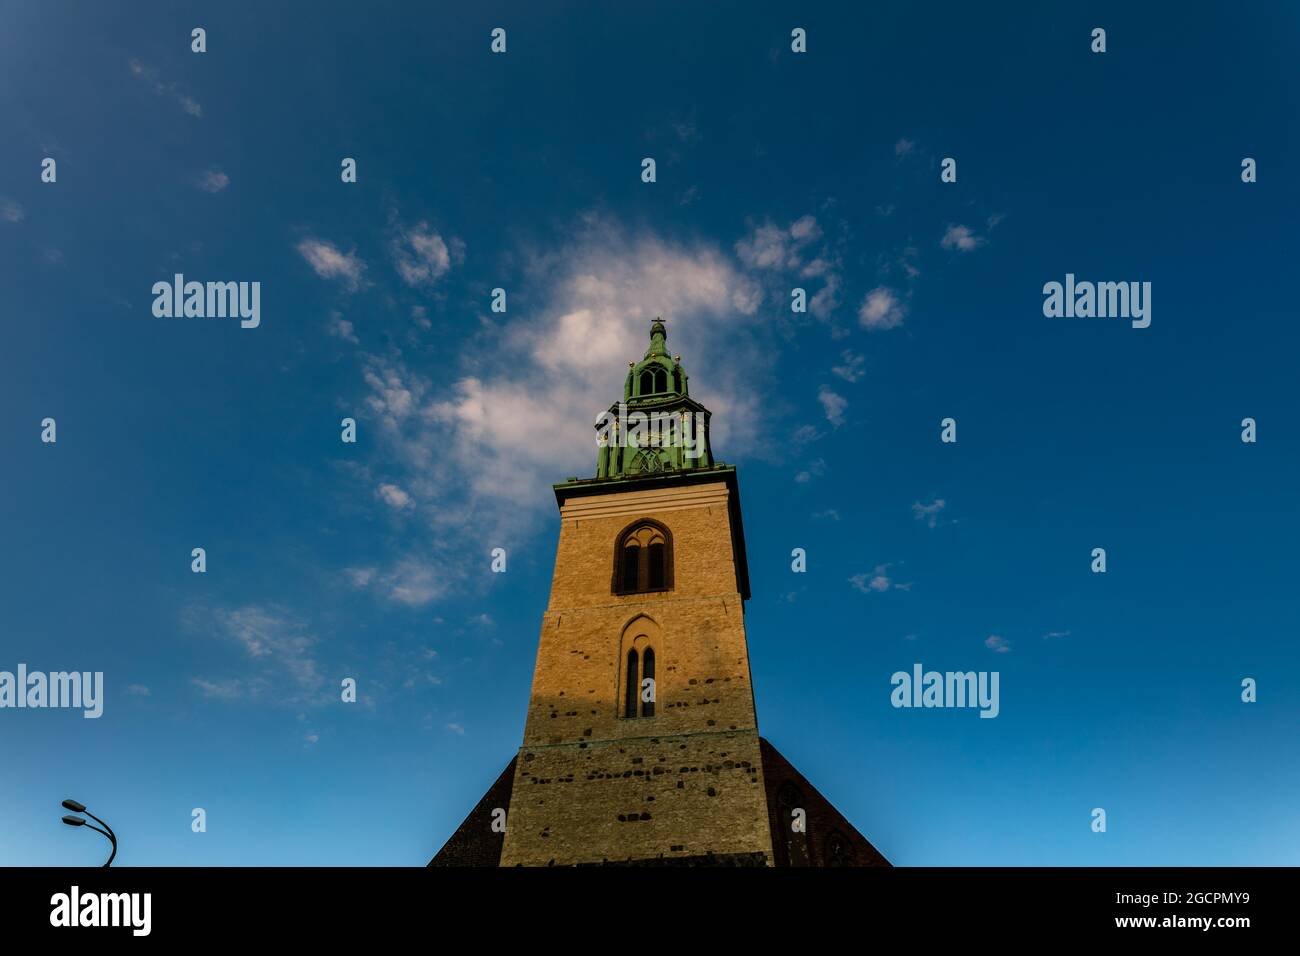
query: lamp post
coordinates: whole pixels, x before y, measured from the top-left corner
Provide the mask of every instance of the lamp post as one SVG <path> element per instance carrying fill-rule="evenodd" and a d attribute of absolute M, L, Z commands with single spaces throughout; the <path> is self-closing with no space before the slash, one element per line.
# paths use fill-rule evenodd
<path fill-rule="evenodd" d="M 111 828 L 102 820 L 93 814 L 89 813 L 84 805 L 74 800 L 66 799 L 61 803 L 63 807 L 76 813 L 83 813 L 102 825 L 104 829 L 99 828 L 79 817 L 68 815 L 62 816 L 62 823 L 73 827 L 85 826 L 100 833 L 108 838 L 112 845 L 112 852 L 102 867 L 109 867 L 115 857 L 117 850 L 117 839 Z"/>

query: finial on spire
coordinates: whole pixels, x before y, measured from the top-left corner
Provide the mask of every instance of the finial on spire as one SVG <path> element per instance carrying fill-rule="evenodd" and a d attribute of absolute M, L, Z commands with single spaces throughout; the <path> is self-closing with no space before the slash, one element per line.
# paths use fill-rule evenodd
<path fill-rule="evenodd" d="M 650 344 L 645 354 L 647 358 L 654 356 L 667 356 L 667 350 L 665 345 L 666 329 L 661 317 L 657 316 L 652 323 L 650 333 Z"/>

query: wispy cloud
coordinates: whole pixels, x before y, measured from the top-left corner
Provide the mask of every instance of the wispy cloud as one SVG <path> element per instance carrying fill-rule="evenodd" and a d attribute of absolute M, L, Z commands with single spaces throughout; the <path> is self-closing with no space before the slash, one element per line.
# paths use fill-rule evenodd
<path fill-rule="evenodd" d="M 967 252 L 971 251 L 985 244 L 987 240 L 983 237 L 976 235 L 968 226 L 950 224 L 940 241 L 941 246 L 946 249 Z"/>
<path fill-rule="evenodd" d="M 889 569 L 893 566 L 891 562 L 881 565 L 877 565 L 872 572 L 853 575 L 849 580 L 855 589 L 864 594 L 881 593 L 894 589 L 907 591 L 911 589 L 912 583 L 900 583 L 890 576 Z"/>
<path fill-rule="evenodd" d="M 163 81 L 156 70 L 133 58 L 128 63 L 128 68 L 132 74 L 150 87 L 155 94 L 173 100 L 188 114 L 197 118 L 202 116 L 201 104 L 180 89 L 176 83 Z"/>
<path fill-rule="evenodd" d="M 859 308 L 858 315 L 861 326 L 869 331 L 875 331 L 892 329 L 902 324 L 906 314 L 906 308 L 895 291 L 887 286 L 878 286 L 867 294 Z"/>
<path fill-rule="evenodd" d="M 281 607 L 251 605 L 240 608 L 205 611 L 192 610 L 186 615 L 191 624 L 214 624 L 218 636 L 239 646 L 254 673 L 217 680 L 196 676 L 192 681 L 204 697 L 226 700 L 272 696 L 284 703 L 318 699 L 324 681 L 314 651 L 318 642 L 304 622 Z"/>
<path fill-rule="evenodd" d="M 365 264 L 356 257 L 355 252 L 343 253 L 332 243 L 318 239 L 308 238 L 300 241 L 296 248 L 318 276 L 327 279 L 340 279 L 348 289 L 354 291 L 360 287 L 365 269 Z"/>
<path fill-rule="evenodd" d="M 1047 640 L 1054 639 L 1058 639 L 1070 636 L 1071 631 L 1052 631 L 1043 635 L 1043 639 Z"/>
<path fill-rule="evenodd" d="M 760 270 L 770 269 L 789 270 L 798 269 L 804 265 L 804 249 L 812 242 L 821 236 L 821 231 L 814 216 L 806 215 L 783 228 L 768 221 L 754 227 L 747 236 L 736 242 L 735 247 L 738 258 L 748 268 Z"/>
<path fill-rule="evenodd" d="M 827 419 L 833 426 L 838 428 L 844 421 L 844 415 L 849 402 L 826 386 L 822 386 L 818 393 L 818 399 L 822 406 Z"/>
<path fill-rule="evenodd" d="M 215 681 L 210 681 L 202 678 L 194 677 L 191 682 L 204 698 L 228 701 L 238 700 L 254 694 L 264 686 L 263 682 L 250 683 L 237 678 Z"/>
<path fill-rule="evenodd" d="M 986 647 L 996 653 L 1009 653 L 1011 649 L 1010 643 L 1002 637 L 997 635 L 990 635 L 984 642 Z"/>
<path fill-rule="evenodd" d="M 391 507 L 400 509 L 410 507 L 412 503 L 411 496 L 397 485 L 385 483 L 379 485 L 376 492 L 379 498 Z"/>
<path fill-rule="evenodd" d="M 23 206 L 17 202 L 9 199 L 0 199 L 0 219 L 12 223 L 20 223 L 25 217 L 25 211 Z"/>
<path fill-rule="evenodd" d="M 463 582 L 465 574 L 463 565 L 445 554 L 441 557 L 434 554 L 412 551 L 395 557 L 385 568 L 367 567 L 346 569 L 344 574 L 356 590 L 368 590 L 383 600 L 409 607 L 423 607 L 452 593 Z"/>
<path fill-rule="evenodd" d="M 850 383 L 856 382 L 865 375 L 865 356 L 846 349 L 842 354 L 842 364 L 832 367 L 832 373 Z"/>
<path fill-rule="evenodd" d="M 222 191 L 229 185 L 230 179 L 228 175 L 217 169 L 211 169 L 201 173 L 196 182 L 197 187 L 205 192 L 216 193 Z"/>
<path fill-rule="evenodd" d="M 372 567 L 362 567 L 360 568 L 351 568 L 345 569 L 344 573 L 352 585 L 357 588 L 365 588 L 374 580 L 376 573 L 376 569 Z"/>
<path fill-rule="evenodd" d="M 355 472 L 359 494 L 373 495 L 380 481 L 398 487 L 410 502 L 395 508 L 392 500 L 377 500 L 392 520 L 404 523 L 410 544 L 352 570 L 352 583 L 384 600 L 419 606 L 485 583 L 465 554 L 488 555 L 496 546 L 512 551 L 529 539 L 553 507 L 548 486 L 568 475 L 588 475 L 595 467 L 594 417 L 620 395 L 627 365 L 645 353 L 651 320 L 661 315 L 667 323 L 670 349 L 690 372 L 708 370 L 692 383 L 692 394 L 713 411 L 711 438 L 715 452 L 732 459 L 748 454 L 780 456 L 784 449 L 751 382 L 775 363 L 779 352 L 771 347 L 772 330 L 753 320 L 765 295 L 761 282 L 727 249 L 705 242 L 671 240 L 594 215 L 540 243 L 522 243 L 515 256 L 532 298 L 527 313 L 479 317 L 478 332 L 458 353 L 459 366 L 443 366 L 435 376 L 396 347 L 360 353 L 361 396 L 375 442 L 372 458 Z M 316 256 L 327 271 L 342 272 L 341 255 Z M 808 234 L 813 226 L 796 224 L 786 231 L 792 242 Z M 433 252 L 429 273 L 441 268 L 441 251 Z"/>
<path fill-rule="evenodd" d="M 751 228 L 750 232 L 735 243 L 735 252 L 742 265 L 757 272 L 783 273 L 794 274 L 801 280 L 821 281 L 821 287 L 808 299 L 807 308 L 818 320 L 828 320 L 840 303 L 842 284 L 840 257 L 824 239 L 823 229 L 814 216 L 808 213 L 785 226 L 778 226 L 768 219 Z"/>
<path fill-rule="evenodd" d="M 809 483 L 815 477 L 821 477 L 825 472 L 826 468 L 825 461 L 819 457 L 810 462 L 807 468 L 798 472 L 793 479 L 799 484 Z"/>
<path fill-rule="evenodd" d="M 355 345 L 359 344 L 359 340 L 355 333 L 354 327 L 352 322 L 343 318 L 340 312 L 335 311 L 331 313 L 327 327 L 330 335 Z"/>
<path fill-rule="evenodd" d="M 934 529 L 937 525 L 939 515 L 947 505 L 944 499 L 936 499 L 926 506 L 916 501 L 912 506 L 913 513 L 915 519 L 926 523 L 929 528 Z"/>
<path fill-rule="evenodd" d="M 456 237 L 446 240 L 424 221 L 415 225 L 400 228 L 390 247 L 396 270 L 406 284 L 413 287 L 434 285 L 449 272 L 453 265 L 463 261 L 464 243 Z"/>

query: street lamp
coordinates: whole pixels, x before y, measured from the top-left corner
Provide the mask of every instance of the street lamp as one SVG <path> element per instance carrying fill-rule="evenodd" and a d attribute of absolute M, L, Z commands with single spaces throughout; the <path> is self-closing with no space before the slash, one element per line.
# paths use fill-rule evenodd
<path fill-rule="evenodd" d="M 111 828 L 103 820 L 88 812 L 83 804 L 71 799 L 65 799 L 62 803 L 63 807 L 76 813 L 84 813 L 102 825 L 104 829 L 99 828 L 79 817 L 68 815 L 62 816 L 62 823 L 73 827 L 85 826 L 105 836 L 111 841 L 112 851 L 108 859 L 102 867 L 109 867 L 115 857 L 117 850 L 117 839 Z"/>

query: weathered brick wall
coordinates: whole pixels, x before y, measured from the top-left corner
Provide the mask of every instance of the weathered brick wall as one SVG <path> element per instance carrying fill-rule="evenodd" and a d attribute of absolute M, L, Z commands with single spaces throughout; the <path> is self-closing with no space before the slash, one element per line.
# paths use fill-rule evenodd
<path fill-rule="evenodd" d="M 596 506 L 584 501 L 588 513 L 596 508 L 615 513 L 587 516 L 581 506 L 564 510 L 550 604 L 543 621 L 524 739 L 525 746 L 617 738 L 629 733 L 640 736 L 755 728 L 755 717 L 741 598 L 737 586 L 725 484 L 692 487 L 675 496 L 661 492 L 609 495 Z M 638 518 L 653 518 L 671 530 L 675 587 L 669 592 L 623 596 L 611 594 L 614 547 L 619 533 Z M 619 717 L 620 639 L 626 626 L 642 612 L 656 623 L 661 636 L 656 643 L 656 717 L 630 719 Z"/>
<path fill-rule="evenodd" d="M 616 603 L 629 605 L 681 598 L 730 594 L 738 591 L 728 504 L 729 492 L 723 481 L 634 492 L 624 492 L 570 499 L 561 510 L 562 523 L 549 607 L 551 611 Z M 676 579 L 673 591 L 664 594 L 618 597 L 611 594 L 614 548 L 617 534 L 638 518 L 652 518 L 668 526 L 674 539 Z"/>
<path fill-rule="evenodd" d="M 522 749 L 518 757 L 502 865 L 548 865 L 731 854 L 771 854 L 771 843 L 726 483 L 707 483 L 578 498 L 565 503 L 550 603 L 544 617 Z M 645 517 L 667 526 L 672 536 L 674 588 L 663 593 L 619 596 L 611 589 L 615 543 L 624 528 Z M 621 639 L 628 624 L 643 613 L 655 621 L 656 715 L 645 719 L 621 717 L 619 690 Z"/>
<path fill-rule="evenodd" d="M 755 729 L 755 715 L 741 605 L 738 594 L 724 598 L 667 600 L 548 613 L 544 622 L 524 736 L 524 746 L 617 738 L 629 734 L 640 736 Z M 622 658 L 620 639 L 626 626 L 643 607 L 658 626 L 659 636 L 656 640 L 655 717 L 623 718 L 618 688 Z"/>
<path fill-rule="evenodd" d="M 501 865 L 544 866 L 697 856 L 756 853 L 772 858 L 758 735 L 751 731 L 616 740 L 522 749 L 518 761 Z"/>

